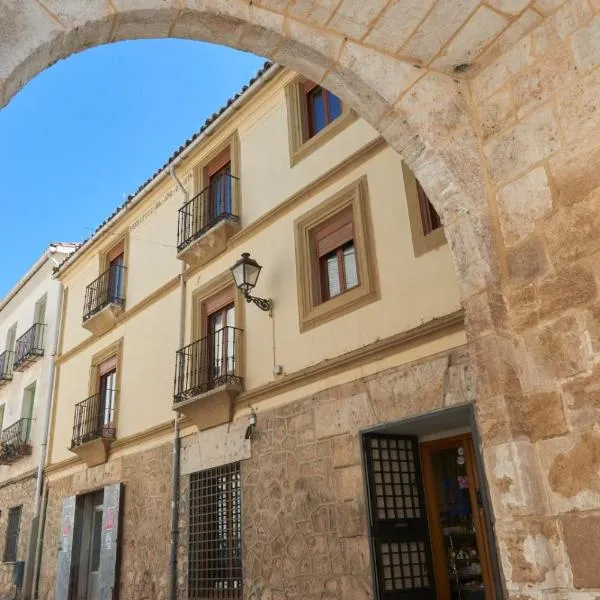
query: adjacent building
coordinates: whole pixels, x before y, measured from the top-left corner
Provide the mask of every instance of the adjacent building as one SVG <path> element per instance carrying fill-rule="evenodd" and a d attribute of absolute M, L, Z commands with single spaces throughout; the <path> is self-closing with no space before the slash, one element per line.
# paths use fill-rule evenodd
<path fill-rule="evenodd" d="M 64 288 L 63 318 L 56 363 L 56 379 L 46 471 L 47 501 L 38 593 L 44 599 L 166 598 L 170 589 L 181 599 L 240 598 L 256 600 L 288 598 L 496 598 L 498 590 L 494 535 L 472 409 L 474 394 L 457 282 L 441 224 L 419 183 L 379 134 L 331 93 L 279 65 L 266 65 L 248 87 L 213 118 L 61 265 L 56 278 Z"/>
<path fill-rule="evenodd" d="M 61 284 L 53 278 L 53 272 L 76 248 L 75 244 L 53 243 L 0 303 L 0 420 L 1 424 L 0 443 L 0 539 L 3 543 L 0 571 L 0 596 L 14 593 L 13 573 L 18 562 L 32 564 L 28 553 L 35 550 L 36 532 L 34 516 L 39 510 L 41 498 L 41 485 L 37 485 L 40 460 L 43 466 L 53 378 L 53 343 L 58 337 L 61 301 Z"/>

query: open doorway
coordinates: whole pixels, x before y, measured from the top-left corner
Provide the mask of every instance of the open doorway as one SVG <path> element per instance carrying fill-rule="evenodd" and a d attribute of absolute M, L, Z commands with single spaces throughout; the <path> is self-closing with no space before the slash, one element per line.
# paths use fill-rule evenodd
<path fill-rule="evenodd" d="M 497 600 L 501 597 L 491 514 L 479 455 L 475 425 L 471 405 L 442 411 L 405 421 L 379 426 L 362 434 L 363 461 L 367 491 L 373 573 L 376 600 Z"/>

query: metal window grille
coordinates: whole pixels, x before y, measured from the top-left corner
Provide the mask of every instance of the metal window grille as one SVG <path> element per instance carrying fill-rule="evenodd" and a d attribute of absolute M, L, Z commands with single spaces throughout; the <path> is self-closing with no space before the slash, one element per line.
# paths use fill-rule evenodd
<path fill-rule="evenodd" d="M 242 570 L 241 535 L 241 494 L 240 463 L 238 462 L 195 473 L 190 476 L 188 568 L 188 598 L 198 600 L 219 599 L 223 600 L 241 598 L 243 585 Z"/>
<path fill-rule="evenodd" d="M 8 521 L 3 561 L 6 562 L 15 562 L 17 558 L 17 552 L 22 506 L 18 506 L 9 509 Z"/>

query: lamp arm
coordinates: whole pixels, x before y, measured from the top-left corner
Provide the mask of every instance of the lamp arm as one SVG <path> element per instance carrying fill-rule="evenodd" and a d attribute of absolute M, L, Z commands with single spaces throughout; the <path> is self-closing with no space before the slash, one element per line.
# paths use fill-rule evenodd
<path fill-rule="evenodd" d="M 272 300 L 253 296 L 246 292 L 245 296 L 247 303 L 254 303 L 260 310 L 267 312 L 271 312 L 272 308 Z"/>

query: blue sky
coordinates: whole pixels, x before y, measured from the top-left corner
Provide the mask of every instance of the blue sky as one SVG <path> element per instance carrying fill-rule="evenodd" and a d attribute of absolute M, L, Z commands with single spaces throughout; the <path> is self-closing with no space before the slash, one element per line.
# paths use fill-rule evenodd
<path fill-rule="evenodd" d="M 4 259 L 0 273 L 0 299 L 19 280 L 51 241 L 81 241 L 131 193 L 165 162 L 175 149 L 201 127 L 207 117 L 218 109 L 247 82 L 262 65 L 265 59 L 227 48 L 198 42 L 177 40 L 144 40 L 118 43 L 91 49 L 60 62 L 38 75 L 0 113 L 0 252 Z"/>

